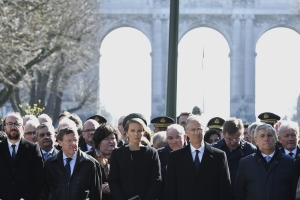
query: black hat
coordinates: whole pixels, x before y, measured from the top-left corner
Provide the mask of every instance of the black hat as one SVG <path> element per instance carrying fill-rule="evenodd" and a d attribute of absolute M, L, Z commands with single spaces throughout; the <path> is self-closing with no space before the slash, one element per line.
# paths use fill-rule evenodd
<path fill-rule="evenodd" d="M 262 123 L 266 123 L 272 125 L 273 125 L 278 121 L 282 118 L 281 117 L 273 113 L 269 112 L 263 112 L 265 113 L 260 113 L 262 114 L 258 115 L 258 117 Z"/>
<path fill-rule="evenodd" d="M 174 119 L 170 118 L 172 117 L 164 116 L 158 116 L 160 117 L 153 118 L 151 121 L 152 125 L 153 123 L 155 127 L 162 128 L 167 127 L 172 124 L 174 123 Z"/>
<path fill-rule="evenodd" d="M 219 117 L 215 117 L 211 119 L 210 119 L 208 123 L 207 122 L 207 127 L 210 129 L 217 129 L 221 130 L 223 129 L 223 125 L 225 122 L 225 120 Z"/>
<path fill-rule="evenodd" d="M 138 113 L 132 113 L 128 115 L 124 118 L 123 122 L 123 126 L 124 128 L 128 120 L 129 120 L 133 118 L 139 118 L 143 120 L 146 126 L 147 124 L 147 122 L 145 118 L 142 114 Z"/>
<path fill-rule="evenodd" d="M 90 117 L 89 117 L 86 121 L 90 119 L 92 119 L 96 121 L 100 124 L 108 122 L 107 121 L 107 120 L 104 116 L 98 115 L 94 115 Z"/>

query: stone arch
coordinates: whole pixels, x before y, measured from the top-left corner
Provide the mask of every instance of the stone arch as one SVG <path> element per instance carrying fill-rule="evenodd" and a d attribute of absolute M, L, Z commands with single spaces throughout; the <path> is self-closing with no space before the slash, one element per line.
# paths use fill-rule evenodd
<path fill-rule="evenodd" d="M 254 45 L 256 48 L 257 43 L 262 36 L 264 34 L 268 31 L 276 28 L 287 28 L 292 30 L 296 32 L 300 35 L 300 29 L 295 27 L 299 27 L 294 23 L 290 22 L 291 23 L 274 22 L 273 23 L 269 23 L 264 27 L 258 31 L 255 37 L 254 41 Z"/>
<path fill-rule="evenodd" d="M 119 21 L 112 23 L 108 23 L 104 26 L 101 29 L 98 34 L 98 40 L 100 41 L 99 48 L 100 50 L 102 42 L 107 35 L 114 30 L 118 29 L 119 28 L 128 27 L 133 28 L 143 33 L 147 38 L 150 42 L 151 48 L 151 52 L 153 48 L 153 40 L 151 36 L 151 31 L 145 28 L 146 27 L 138 24 L 139 23 L 133 22 L 126 22 Z"/>
<path fill-rule="evenodd" d="M 227 42 L 228 43 L 230 52 L 231 52 L 232 41 L 231 40 L 230 34 L 226 31 L 225 32 L 225 28 L 217 24 L 213 23 L 205 23 L 198 21 L 197 22 L 189 23 L 191 24 L 187 25 L 184 27 L 182 29 L 179 33 L 179 43 L 185 34 L 194 29 L 204 27 L 210 28 L 220 33 L 224 37 Z"/>

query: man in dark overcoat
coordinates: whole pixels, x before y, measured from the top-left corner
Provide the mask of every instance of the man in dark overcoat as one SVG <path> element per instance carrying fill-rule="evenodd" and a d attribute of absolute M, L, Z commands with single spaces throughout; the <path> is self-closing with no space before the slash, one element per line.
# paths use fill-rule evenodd
<path fill-rule="evenodd" d="M 34 200 L 38 199 L 40 193 L 42 189 L 44 181 L 43 162 L 40 150 L 38 145 L 28 141 L 22 138 L 24 129 L 23 120 L 19 113 L 12 112 L 7 115 L 5 123 L 4 129 L 7 135 L 7 137 L 4 141 L 0 143 L 0 190 L 0 199 L 10 199 L 15 200 L 26 199 Z"/>
<path fill-rule="evenodd" d="M 209 145 L 203 142 L 204 124 L 200 116 L 191 116 L 187 119 L 185 131 L 190 140 L 190 144 L 180 149 L 171 152 L 169 157 L 165 185 L 164 200 L 174 200 L 191 199 L 195 200 L 199 199 L 204 200 L 229 200 L 230 182 L 230 178 L 226 155 L 224 152 Z"/>

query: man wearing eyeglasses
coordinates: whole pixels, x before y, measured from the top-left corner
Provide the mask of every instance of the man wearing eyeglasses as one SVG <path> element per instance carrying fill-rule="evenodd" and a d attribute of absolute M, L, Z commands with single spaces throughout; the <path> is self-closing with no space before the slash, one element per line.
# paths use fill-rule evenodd
<path fill-rule="evenodd" d="M 162 188 L 161 193 L 159 199 L 163 199 L 164 190 L 165 178 L 167 170 L 167 165 L 169 156 L 172 151 L 182 148 L 184 144 L 186 137 L 184 129 L 181 125 L 177 124 L 173 124 L 169 126 L 168 125 L 166 132 L 167 141 L 167 145 L 164 147 L 157 149 L 159 156 L 161 164 L 162 185 Z"/>
<path fill-rule="evenodd" d="M 7 139 L 0 143 L 0 171 L 3 173 L 0 173 L 0 199 L 37 199 L 42 189 L 44 181 L 43 162 L 40 150 L 38 145 L 28 141 L 23 138 L 24 128 L 23 124 L 23 120 L 19 113 L 11 112 L 6 117 L 4 129 L 7 135 Z"/>
<path fill-rule="evenodd" d="M 24 126 L 24 137 L 25 139 L 34 143 L 38 142 L 37 141 L 37 137 L 36 130 L 39 124 L 39 122 L 35 120 L 30 120 L 26 122 Z"/>
<path fill-rule="evenodd" d="M 234 200 L 236 199 L 234 195 L 234 185 L 236 174 L 238 169 L 239 161 L 240 159 L 249 155 L 256 152 L 256 147 L 250 143 L 243 140 L 244 125 L 243 124 L 242 120 L 237 118 L 228 118 L 223 125 L 223 139 L 212 145 L 214 147 L 224 151 L 225 152 L 227 157 L 230 174 L 231 183 L 230 192 L 230 200 Z"/>
<path fill-rule="evenodd" d="M 100 126 L 98 122 L 97 121 L 92 119 L 88 119 L 84 124 L 83 126 L 82 135 L 84 139 L 84 143 L 83 141 L 79 146 L 80 150 L 85 152 L 89 151 L 93 148 L 95 147 L 93 138 L 95 130 Z"/>
<path fill-rule="evenodd" d="M 43 158 L 44 161 L 51 157 L 55 155 L 60 151 L 54 147 L 55 141 L 55 132 L 54 128 L 52 124 L 48 122 L 43 122 L 45 123 L 41 123 L 37 128 L 37 137 L 38 143 L 40 147 Z"/>

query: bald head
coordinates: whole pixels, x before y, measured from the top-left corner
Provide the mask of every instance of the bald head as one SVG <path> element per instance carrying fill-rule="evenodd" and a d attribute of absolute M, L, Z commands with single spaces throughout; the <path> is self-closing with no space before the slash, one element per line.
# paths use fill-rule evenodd
<path fill-rule="evenodd" d="M 93 138 L 95 130 L 100 126 L 98 122 L 92 119 L 87 120 L 84 124 L 83 127 L 82 135 L 86 143 L 87 144 L 93 147 L 94 147 L 94 143 Z"/>

